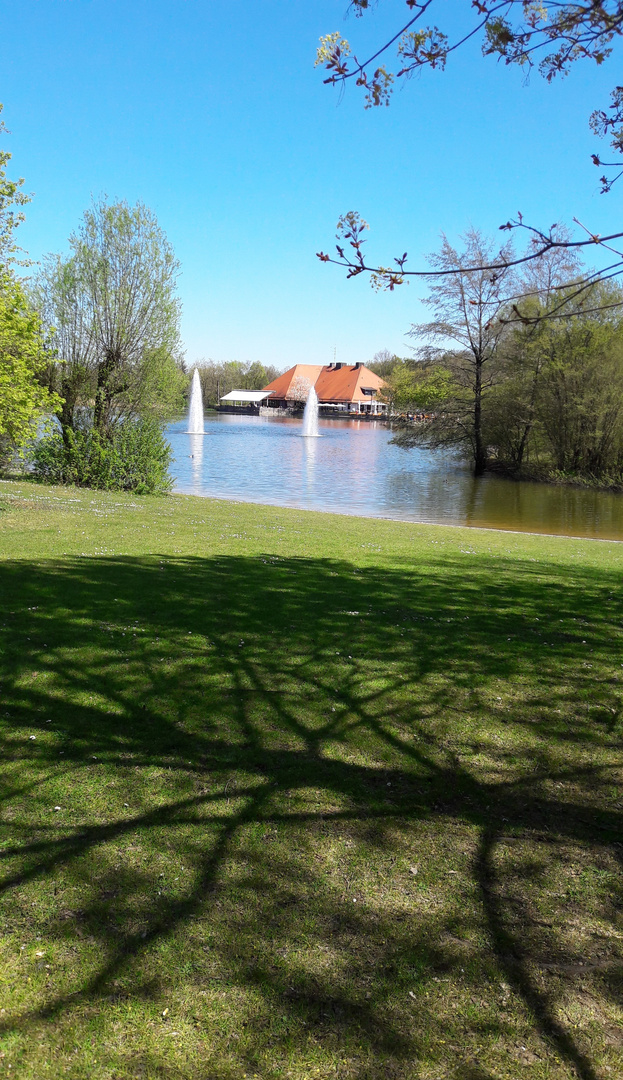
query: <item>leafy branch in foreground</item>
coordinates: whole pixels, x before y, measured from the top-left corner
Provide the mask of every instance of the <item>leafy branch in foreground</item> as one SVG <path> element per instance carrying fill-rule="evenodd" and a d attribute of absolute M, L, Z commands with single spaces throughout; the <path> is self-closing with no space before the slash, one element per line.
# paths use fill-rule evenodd
<path fill-rule="evenodd" d="M 565 75 L 577 59 L 591 59 L 600 64 L 611 55 L 613 39 L 623 34 L 623 0 L 582 0 L 568 4 L 554 0 L 471 0 L 473 25 L 456 34 L 433 25 L 416 26 L 430 10 L 443 10 L 438 0 L 404 0 L 411 16 L 395 33 L 362 62 L 352 52 L 350 43 L 337 32 L 321 37 L 315 64 L 323 66 L 328 73 L 325 83 L 343 85 L 351 78 L 366 91 L 366 107 L 388 103 L 396 79 L 410 76 L 423 68 L 445 68 L 448 57 L 474 37 L 482 37 L 482 54 L 496 56 L 505 63 L 531 68 L 538 64 L 539 73 L 549 81 L 558 75 Z M 372 67 L 396 43 L 396 55 L 401 66 L 395 74 L 383 65 Z M 372 6 L 369 0 L 351 0 L 350 7 L 359 17 Z"/>
<path fill-rule="evenodd" d="M 529 70 L 538 64 L 539 73 L 549 81 L 568 72 L 575 60 L 590 59 L 601 65 L 611 54 L 613 41 L 623 34 L 623 0 L 583 0 L 574 4 L 554 0 L 472 0 L 473 25 L 466 30 L 452 34 L 435 26 L 424 26 L 421 21 L 429 11 L 442 10 L 437 0 L 405 0 L 411 18 L 363 62 L 352 53 L 351 44 L 337 32 L 321 38 L 316 60 L 328 73 L 324 83 L 344 86 L 350 78 L 366 91 L 366 107 L 389 103 L 394 82 L 426 67 L 444 69 L 449 55 L 474 37 L 481 36 L 483 54 L 496 56 L 506 64 L 517 64 Z M 358 213 L 352 211 L 339 218 L 337 260 L 320 251 L 319 259 L 346 267 L 349 278 L 365 272 L 370 274 L 372 287 L 393 290 L 410 276 L 431 277 L 430 270 L 406 270 L 407 253 L 393 259 L 390 266 L 368 264 L 363 254 L 363 233 L 368 227 Z M 586 234 L 585 239 L 559 238 L 556 224 L 545 230 L 526 225 L 520 215 L 501 226 L 502 230 L 525 229 L 531 234 L 528 251 L 511 265 L 518 265 L 543 256 L 558 247 L 576 249 L 592 246 L 615 253 L 617 261 L 602 267 L 579 285 L 589 287 L 599 280 L 608 280 L 623 272 L 623 253 L 609 245 L 623 236 L 619 231 L 601 237 L 573 219 Z M 612 149 L 623 158 L 623 86 L 614 88 L 608 110 L 595 110 L 590 119 L 591 130 L 601 138 L 610 136 Z M 601 177 L 602 192 L 608 192 L 623 174 L 623 161 L 603 161 L 599 155 L 592 154 L 593 165 L 616 172 L 614 176 L 604 172 Z M 395 74 L 383 64 L 373 67 L 395 44 L 401 67 Z M 359 17 L 372 7 L 371 0 L 352 0 L 350 8 Z M 476 269 L 497 273 L 507 268 L 497 264 Z M 515 307 L 514 316 L 521 320 L 523 314 Z M 559 313 L 568 303 L 568 295 Z"/>

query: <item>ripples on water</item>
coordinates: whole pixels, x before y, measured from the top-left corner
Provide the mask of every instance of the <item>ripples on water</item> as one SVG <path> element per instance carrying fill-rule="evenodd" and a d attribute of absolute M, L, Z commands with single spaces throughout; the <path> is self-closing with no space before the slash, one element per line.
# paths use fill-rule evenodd
<path fill-rule="evenodd" d="M 623 540 L 623 496 L 575 488 L 515 482 L 491 477 L 475 480 L 464 466 L 450 455 L 422 450 L 404 450 L 388 444 L 392 434 L 386 424 L 363 421 L 319 420 L 320 439 L 301 439 L 301 420 L 215 414 L 206 416 L 205 435 L 189 435 L 184 421 L 170 425 L 166 432 L 174 452 L 173 475 L 177 492 L 300 508 L 420 522 L 488 527 Z"/>

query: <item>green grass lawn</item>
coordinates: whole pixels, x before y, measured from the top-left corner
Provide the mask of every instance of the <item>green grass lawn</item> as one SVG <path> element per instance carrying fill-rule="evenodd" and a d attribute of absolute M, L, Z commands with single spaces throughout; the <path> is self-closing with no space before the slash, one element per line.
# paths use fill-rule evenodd
<path fill-rule="evenodd" d="M 3 742 L 0 925 L 0 1077 L 180 1080 L 308 1080 L 489 1080 L 495 1078 L 614 1080 L 623 1076 L 622 1008 L 623 968 L 622 820 L 623 544 L 375 521 L 182 497 L 140 498 L 2 481 L 0 488 L 0 733 Z"/>

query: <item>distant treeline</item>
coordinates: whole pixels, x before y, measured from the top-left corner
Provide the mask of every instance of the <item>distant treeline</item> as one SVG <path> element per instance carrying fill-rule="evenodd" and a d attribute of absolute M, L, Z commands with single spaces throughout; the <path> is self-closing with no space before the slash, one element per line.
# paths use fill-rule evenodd
<path fill-rule="evenodd" d="M 256 361 L 245 363 L 237 361 L 231 361 L 223 363 L 216 363 L 210 360 L 202 360 L 197 363 L 201 382 L 204 404 L 207 408 L 217 406 L 220 397 L 235 389 L 254 390 L 261 390 L 281 373 L 280 369 L 271 365 L 265 366 Z"/>

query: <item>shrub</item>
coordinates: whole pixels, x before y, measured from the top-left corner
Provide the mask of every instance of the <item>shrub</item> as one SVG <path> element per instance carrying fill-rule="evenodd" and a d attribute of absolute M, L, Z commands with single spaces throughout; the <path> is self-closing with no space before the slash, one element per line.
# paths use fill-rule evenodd
<path fill-rule="evenodd" d="M 31 459 L 35 476 L 50 483 L 60 483 L 106 490 L 126 490 L 141 494 L 164 494 L 170 491 L 172 481 L 168 471 L 172 454 L 159 423 L 151 418 L 133 419 L 124 420 L 114 427 L 110 434 L 102 435 L 89 426 L 67 429 L 64 434 L 56 432 L 41 439 L 34 447 Z"/>

